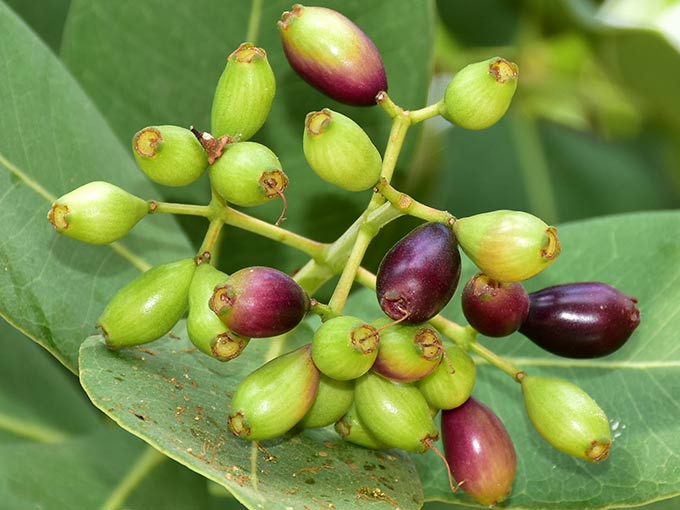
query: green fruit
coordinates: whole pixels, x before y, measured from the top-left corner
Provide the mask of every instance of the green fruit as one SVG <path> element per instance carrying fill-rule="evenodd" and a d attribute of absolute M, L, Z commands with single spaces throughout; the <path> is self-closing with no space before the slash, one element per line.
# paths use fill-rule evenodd
<path fill-rule="evenodd" d="M 281 164 L 275 154 L 264 145 L 254 142 L 241 142 L 227 145 L 224 149 L 222 154 L 210 168 L 210 176 L 211 184 L 216 194 L 225 202 L 245 207 L 259 205 L 282 195 L 288 183 L 288 178 L 282 169 Z"/>
<path fill-rule="evenodd" d="M 107 347 L 113 349 L 147 343 L 157 339 L 168 333 L 187 310 L 190 284 L 197 265 L 192 257 L 160 265 L 148 270 L 120 289 L 108 304 L 97 322 L 97 326 L 101 328 Z"/>
<path fill-rule="evenodd" d="M 227 64 L 218 82 L 212 105 L 212 136 L 217 137 L 228 135 L 240 141 L 248 140 L 262 127 L 270 111 L 276 89 L 275 77 L 267 59 L 266 51 L 249 43 L 243 43 L 228 57 Z"/>
<path fill-rule="evenodd" d="M 247 344 L 249 339 L 238 335 L 228 329 L 220 319 L 210 308 L 208 304 L 215 287 L 222 284 L 229 276 L 215 268 L 208 263 L 202 263 L 197 268 L 191 282 L 188 301 L 189 309 L 187 320 L 187 330 L 189 338 L 196 347 L 204 353 L 221 361 L 227 361 L 239 356 Z"/>
<path fill-rule="evenodd" d="M 547 225 L 540 219 L 528 213 L 508 210 L 498 210 L 457 219 L 453 227 L 460 246 L 481 271 L 490 278 L 502 282 L 513 282 L 525 280 L 541 272 L 556 259 L 560 252 L 560 245 L 556 229 Z"/>
<path fill-rule="evenodd" d="M 354 391 L 354 385 L 352 381 L 341 381 L 332 379 L 322 374 L 320 375 L 318 391 L 312 407 L 298 424 L 298 426 L 305 428 L 325 427 L 338 421 L 349 409 L 353 401 Z"/>
<path fill-rule="evenodd" d="M 197 180 L 205 171 L 208 167 L 208 157 L 203 147 L 192 131 L 178 126 L 170 125 L 147 127 L 137 132 L 133 138 L 133 153 L 139 167 L 154 182 L 169 186 L 181 186 L 189 184 Z"/>
<path fill-rule="evenodd" d="M 335 427 L 336 432 L 345 440 L 352 443 L 366 448 L 375 449 L 379 449 L 388 448 L 388 445 L 380 441 L 372 434 L 368 430 L 359 417 L 354 404 L 352 404 L 347 412 L 341 419 L 336 422 Z"/>
<path fill-rule="evenodd" d="M 433 372 L 416 383 L 417 386 L 431 407 L 438 409 L 452 409 L 461 405 L 470 397 L 476 378 L 476 365 L 470 356 L 457 345 L 448 345 L 446 349 L 446 357 Z"/>
<path fill-rule="evenodd" d="M 321 372 L 327 376 L 339 380 L 351 380 L 359 377 L 369 370 L 377 357 L 379 337 L 376 329 L 359 318 L 351 316 L 339 316 L 326 321 L 315 331 L 312 342 L 312 355 L 314 362 Z"/>
<path fill-rule="evenodd" d="M 233 434 L 243 439 L 262 440 L 274 438 L 285 433 L 295 426 L 305 415 L 314 403 L 319 385 L 319 373 L 311 360 L 311 346 L 309 344 L 274 359 L 249 374 L 239 385 L 231 402 L 228 426 Z"/>
<path fill-rule="evenodd" d="M 375 185 L 380 178 L 382 163 L 381 155 L 362 128 L 350 118 L 326 108 L 318 112 L 311 112 L 306 117 L 303 138 L 303 150 L 308 163 L 318 176 L 326 181 L 349 191 L 360 191 L 368 189 Z"/>
<path fill-rule="evenodd" d="M 410 382 L 421 379 L 429 374 L 439 366 L 444 350 L 439 333 L 429 326 L 422 324 L 390 324 L 392 319 L 384 318 L 375 321 L 372 325 L 380 330 L 380 343 L 377 357 L 372 368 L 375 372 L 394 380 L 405 382 Z"/>
<path fill-rule="evenodd" d="M 572 456 L 592 462 L 602 461 L 608 457 L 611 441 L 611 434 L 607 416 L 594 400 L 579 387 L 565 380 L 545 377 L 524 375 L 521 381 L 522 390 L 528 415 L 535 428 L 553 447 Z"/>
<path fill-rule="evenodd" d="M 94 181 L 86 184 L 58 198 L 52 205 L 47 217 L 57 232 L 86 243 L 95 244 L 107 244 L 115 241 L 126 235 L 149 211 L 149 204 L 145 201 L 110 183 L 101 181 Z"/>
<path fill-rule="evenodd" d="M 423 452 L 429 448 L 430 444 L 438 438 L 439 432 L 432 419 L 429 405 L 418 389 L 410 384 L 393 381 L 371 371 L 359 378 L 355 384 L 355 405 L 359 417 L 370 433 L 388 446 L 414 452 Z"/>
<path fill-rule="evenodd" d="M 444 100 L 440 104 L 440 114 L 451 122 L 466 129 L 477 130 L 488 128 L 497 122 L 505 113 L 509 107 L 517 85 L 519 70 L 517 65 L 502 58 L 496 57 L 484 61 L 471 64 L 459 71 L 451 81 L 446 90 Z"/>

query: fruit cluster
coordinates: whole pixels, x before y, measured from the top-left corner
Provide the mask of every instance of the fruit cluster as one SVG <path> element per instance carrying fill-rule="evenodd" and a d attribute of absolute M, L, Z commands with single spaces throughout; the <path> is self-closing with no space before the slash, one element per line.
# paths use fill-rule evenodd
<path fill-rule="evenodd" d="M 167 334 L 186 313 L 188 337 L 200 351 L 222 362 L 236 358 L 253 338 L 268 338 L 292 331 L 309 312 L 322 318 L 310 343 L 267 362 L 243 379 L 232 398 L 228 425 L 232 433 L 244 439 L 267 440 L 298 429 L 331 426 L 346 440 L 368 448 L 399 448 L 413 452 L 427 452 L 441 435 L 436 418 L 441 410 L 441 434 L 451 478 L 479 503 L 493 505 L 509 496 L 518 460 L 511 438 L 495 412 L 471 396 L 477 374 L 473 353 L 512 376 L 521 386 L 528 417 L 540 434 L 558 450 L 590 462 L 606 459 L 611 441 L 607 417 L 594 400 L 569 381 L 527 374 L 477 342 L 477 334 L 500 338 L 518 331 L 542 348 L 564 357 L 606 356 L 622 346 L 640 322 L 636 300 L 600 282 L 567 283 L 527 294 L 522 282 L 544 270 L 561 252 L 556 230 L 529 213 L 501 210 L 460 218 L 418 202 L 390 185 L 400 147 L 409 126 L 438 115 L 465 129 L 483 129 L 497 123 L 509 106 L 517 84 L 518 66 L 499 57 L 466 66 L 452 79 L 442 100 L 421 110 L 405 111 L 388 97 L 386 71 L 376 45 L 350 20 L 332 9 L 295 5 L 278 23 L 288 63 L 305 80 L 332 98 L 350 105 L 380 105 L 392 120 L 393 132 L 383 157 L 364 130 L 349 117 L 327 108 L 306 115 L 301 148 L 310 167 L 321 178 L 348 191 L 374 190 L 363 215 L 336 242 L 324 245 L 279 227 L 256 218 L 232 207 L 251 207 L 282 197 L 289 181 L 277 156 L 268 147 L 250 140 L 266 122 L 275 95 L 276 81 L 264 50 L 246 42 L 230 55 L 214 94 L 210 133 L 169 125 L 145 127 L 133 137 L 132 150 L 138 165 L 151 180 L 168 186 L 184 186 L 208 172 L 213 199 L 205 206 L 146 201 L 104 181 L 88 183 L 56 200 L 47 217 L 58 232 L 87 243 L 106 244 L 122 238 L 147 214 L 164 213 L 202 215 L 211 223 L 197 255 L 152 267 L 116 293 L 97 321 L 108 348 L 115 349 L 151 342 Z M 293 277 L 271 267 L 246 267 L 229 275 L 219 270 L 211 253 L 224 225 L 249 230 L 307 253 L 312 260 Z M 424 221 L 386 252 L 375 276 L 361 267 L 364 252 L 381 227 L 404 214 Z M 371 322 L 342 312 L 354 281 L 374 289 L 384 317 Z M 439 314 L 456 292 L 461 274 L 461 249 L 480 270 L 461 290 L 461 308 L 470 325 L 462 327 Z M 311 297 L 321 284 L 335 274 L 341 274 L 328 305 Z"/>

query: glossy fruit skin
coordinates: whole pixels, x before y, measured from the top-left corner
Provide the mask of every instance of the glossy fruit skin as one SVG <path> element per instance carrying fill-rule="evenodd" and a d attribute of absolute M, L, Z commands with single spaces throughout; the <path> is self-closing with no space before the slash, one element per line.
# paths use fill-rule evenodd
<path fill-rule="evenodd" d="M 261 338 L 279 335 L 291 330 L 302 320 L 309 309 L 310 303 L 308 295 L 291 277 L 278 270 L 263 266 L 252 266 L 236 271 L 221 285 L 215 288 L 209 305 L 227 327 L 238 335 L 251 338 Z"/>
<path fill-rule="evenodd" d="M 354 393 L 354 383 L 351 381 L 342 381 L 336 380 L 321 374 L 319 380 L 318 391 L 314 402 L 309 410 L 297 425 L 303 428 L 311 428 L 324 427 L 333 424 L 342 418 L 347 412 L 353 403 Z"/>
<path fill-rule="evenodd" d="M 157 339 L 169 332 L 187 310 L 190 284 L 197 265 L 192 257 L 153 267 L 139 276 L 118 291 L 108 304 L 97 322 L 97 327 L 101 328 L 108 348 L 113 349 L 147 343 Z"/>
<path fill-rule="evenodd" d="M 506 499 L 510 494 L 517 467 L 517 458 L 513 443 L 503 424 L 493 411 L 471 396 L 465 403 L 453 409 L 442 411 L 441 426 L 445 455 L 455 479 L 464 491 L 483 505 L 492 506 Z"/>
<path fill-rule="evenodd" d="M 525 320 L 529 311 L 529 296 L 521 282 L 504 283 L 493 280 L 482 273 L 478 273 L 467 282 L 461 295 L 462 310 L 470 325 L 483 335 L 494 337 L 501 337 L 509 335 L 517 330 Z"/>
<path fill-rule="evenodd" d="M 312 361 L 310 344 L 275 358 L 249 374 L 239 385 L 231 401 L 228 425 L 231 432 L 240 438 L 254 440 L 264 440 L 278 437 L 293 428 L 305 415 L 311 407 L 318 391 L 319 373 Z"/>
<path fill-rule="evenodd" d="M 416 385 L 431 407 L 435 409 L 451 409 L 459 406 L 470 397 L 476 380 L 476 366 L 472 358 L 462 349 L 454 344 L 446 346 L 446 358 L 441 360 L 438 366 L 433 372 L 417 382 Z"/>
<path fill-rule="evenodd" d="M 356 410 L 356 406 L 352 403 L 348 411 L 336 422 L 335 427 L 336 432 L 345 440 L 363 447 L 373 449 L 379 449 L 388 448 L 388 445 L 380 441 L 370 433 L 359 417 Z"/>
<path fill-rule="evenodd" d="M 285 54 L 292 68 L 308 83 L 335 100 L 352 105 L 374 105 L 377 93 L 387 90 L 387 79 L 381 56 L 374 43 L 350 20 L 335 10 L 323 7 L 306 7 L 296 3 L 290 11 L 284 12 L 278 24 Z"/>
<path fill-rule="evenodd" d="M 530 304 L 528 316 L 519 331 L 537 345 L 550 352 L 564 357 L 575 358 L 595 358 L 609 355 L 622 347 L 640 323 L 640 311 L 636 306 L 637 300 L 604 283 L 596 282 L 578 282 L 549 287 L 529 294 Z"/>
<path fill-rule="evenodd" d="M 592 462 L 604 461 L 608 456 L 611 444 L 611 433 L 608 418 L 596 402 L 582 389 L 569 381 L 548 377 L 524 375 L 521 382 L 526 409 L 531 422 L 543 438 L 555 448 L 567 454 Z"/>
<path fill-rule="evenodd" d="M 455 291 L 460 277 L 461 260 L 455 235 L 449 226 L 439 223 L 425 223 L 410 232 L 393 246 L 386 254 L 381 262 L 377 273 L 376 292 L 380 306 L 387 316 L 399 321 L 406 315 L 405 323 L 417 323 L 426 321 L 435 316 L 449 302 Z"/>

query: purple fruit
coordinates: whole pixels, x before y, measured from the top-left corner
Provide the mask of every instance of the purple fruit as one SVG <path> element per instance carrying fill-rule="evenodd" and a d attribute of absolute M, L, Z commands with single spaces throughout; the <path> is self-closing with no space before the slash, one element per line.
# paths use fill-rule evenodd
<path fill-rule="evenodd" d="M 413 230 L 393 246 L 384 257 L 377 272 L 376 293 L 382 310 L 391 318 L 408 323 L 416 323 L 428 320 L 437 314 L 449 302 L 455 291 L 460 277 L 461 261 L 456 238 L 450 227 L 440 223 L 426 223 Z"/>
<path fill-rule="evenodd" d="M 446 457 L 454 477 L 463 490 L 481 504 L 492 506 L 506 499 L 510 493 L 515 475 L 517 463 L 516 454 L 511 438 L 500 419 L 485 405 L 470 397 L 465 403 L 456 408 L 442 411 L 441 424 L 442 438 Z"/>
<path fill-rule="evenodd" d="M 461 301 L 463 313 L 471 326 L 484 335 L 492 337 L 501 337 L 509 335 L 517 330 L 524 321 L 529 311 L 529 297 L 521 282 L 506 283 L 493 280 L 483 273 L 479 273 L 469 280 L 462 292 Z"/>
<path fill-rule="evenodd" d="M 636 306 L 637 300 L 606 284 L 597 282 L 579 282 L 549 287 L 529 294 L 530 304 L 528 316 L 519 331 L 540 347 L 557 355 L 572 358 L 594 358 L 607 355 L 619 349 L 631 335 L 640 322 L 640 312 Z"/>
<path fill-rule="evenodd" d="M 220 318 L 229 329 L 239 335 L 254 338 L 269 337 L 285 333 L 295 327 L 304 317 L 309 308 L 310 303 L 308 295 L 293 279 L 284 273 L 272 268 L 260 266 L 254 266 L 239 270 L 231 275 L 225 283 L 216 287 L 209 302 L 210 307 Z"/>

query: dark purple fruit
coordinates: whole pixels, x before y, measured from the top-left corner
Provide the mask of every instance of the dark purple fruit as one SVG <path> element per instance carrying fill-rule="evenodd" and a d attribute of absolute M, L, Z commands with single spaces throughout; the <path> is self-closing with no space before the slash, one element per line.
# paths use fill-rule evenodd
<path fill-rule="evenodd" d="M 640 312 L 636 306 L 637 300 L 606 284 L 597 282 L 579 282 L 549 287 L 529 294 L 530 304 L 528 317 L 518 330 L 541 348 L 558 355 L 571 358 L 594 358 L 607 355 L 619 349 L 631 335 L 640 322 Z"/>
<path fill-rule="evenodd" d="M 464 491 L 481 504 L 492 506 L 506 499 L 511 491 L 517 465 L 516 453 L 511 439 L 501 420 L 485 405 L 471 397 L 465 403 L 456 408 L 442 411 L 441 428 L 445 455 L 455 479 Z"/>
<path fill-rule="evenodd" d="M 210 307 L 231 331 L 244 337 L 259 338 L 274 336 L 284 333 L 294 328 L 304 317 L 309 308 L 310 303 L 308 295 L 293 279 L 284 273 L 272 268 L 261 266 L 253 266 L 236 271 L 223 284 L 216 287 L 209 303 Z"/>
<path fill-rule="evenodd" d="M 501 337 L 509 335 L 517 330 L 525 320 L 529 310 L 529 297 L 521 282 L 506 283 L 493 280 L 483 273 L 479 273 L 468 281 L 462 292 L 461 300 L 463 312 L 470 325 L 483 335 L 494 337 Z"/>
<path fill-rule="evenodd" d="M 380 306 L 386 315 L 396 320 L 404 319 L 405 323 L 416 323 L 428 320 L 437 314 L 449 302 L 455 291 L 460 277 L 461 261 L 456 238 L 450 227 L 439 223 L 426 223 L 413 230 L 393 246 L 384 256 L 377 273 L 376 291 Z"/>

